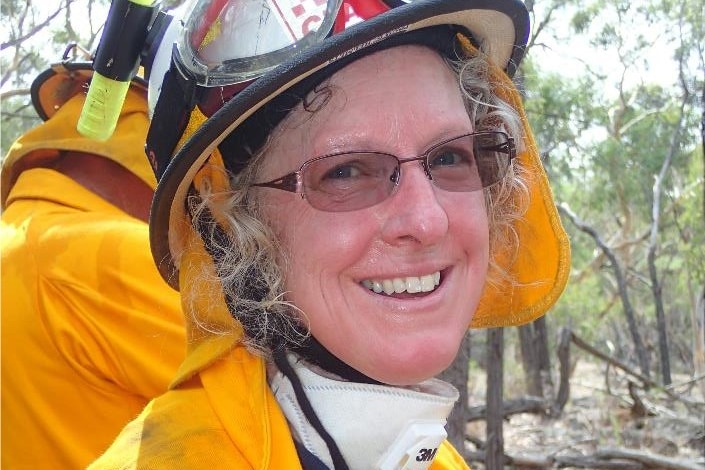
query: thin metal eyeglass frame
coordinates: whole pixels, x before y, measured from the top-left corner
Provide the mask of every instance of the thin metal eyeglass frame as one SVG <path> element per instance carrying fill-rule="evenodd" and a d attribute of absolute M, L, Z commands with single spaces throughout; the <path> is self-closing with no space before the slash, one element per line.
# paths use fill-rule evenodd
<path fill-rule="evenodd" d="M 339 152 L 312 158 L 304 162 L 298 170 L 266 182 L 252 184 L 251 187 L 261 187 L 277 189 L 298 194 L 305 200 L 305 193 L 303 183 L 303 174 L 307 166 L 315 162 L 325 159 L 342 155 L 363 154 L 376 154 L 394 157 L 397 161 L 397 176 L 393 186 L 397 187 L 401 179 L 400 168 L 402 164 L 415 161 L 421 161 L 426 176 L 433 182 L 433 178 L 429 169 L 428 160 L 433 151 L 450 142 L 467 137 L 472 137 L 492 135 L 503 135 L 507 141 L 496 146 L 485 149 L 498 152 L 508 154 L 507 171 L 516 157 L 516 145 L 513 137 L 502 131 L 479 131 L 454 137 L 435 144 L 419 156 L 402 159 L 390 153 L 375 151 L 351 151 Z M 491 186 L 495 184 L 483 186 L 483 189 Z"/>

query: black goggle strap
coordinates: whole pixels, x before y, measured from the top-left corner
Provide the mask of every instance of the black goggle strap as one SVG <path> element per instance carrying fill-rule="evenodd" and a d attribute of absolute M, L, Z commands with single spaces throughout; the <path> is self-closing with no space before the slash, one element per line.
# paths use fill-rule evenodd
<path fill-rule="evenodd" d="M 189 79 L 183 75 L 173 59 L 169 69 L 165 74 L 160 93 L 158 98 L 147 134 L 145 151 L 157 179 L 159 182 L 171 159 L 175 149 L 185 130 L 192 112 L 197 102 L 198 94 L 198 88 L 195 80 Z"/>
<path fill-rule="evenodd" d="M 273 352 L 274 361 L 279 370 L 288 378 L 291 383 L 299 405 L 304 414 L 311 425 L 316 431 L 325 443 L 332 458 L 335 470 L 348 470 L 349 468 L 343 457 L 341 452 L 331 435 L 327 431 L 321 422 L 307 397 L 302 385 L 296 373 L 293 369 L 288 360 L 285 347 L 278 347 Z"/>

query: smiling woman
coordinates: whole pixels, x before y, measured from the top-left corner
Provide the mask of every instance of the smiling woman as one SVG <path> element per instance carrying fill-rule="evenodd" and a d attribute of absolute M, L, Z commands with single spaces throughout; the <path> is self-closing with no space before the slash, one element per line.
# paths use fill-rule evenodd
<path fill-rule="evenodd" d="M 346 28 L 344 15 L 334 20 L 336 34 L 326 36 L 247 85 L 224 84 L 218 93 L 208 86 L 200 96 L 207 103 L 191 112 L 187 139 L 163 172 L 151 214 L 152 250 L 164 277 L 180 288 L 189 327 L 189 353 L 169 393 L 154 400 L 125 430 L 94 468 L 157 467 L 203 468 L 228 462 L 234 468 L 381 469 L 467 468 L 461 456 L 445 441 L 444 423 L 459 393 L 450 385 L 434 378 L 452 362 L 468 326 L 502 326 L 529 321 L 544 313 L 562 291 L 568 268 L 568 249 L 516 90 L 509 78 L 520 58 L 528 24 L 523 4 L 512 1 L 427 0 L 396 6 L 363 0 L 348 5 L 366 19 Z M 166 118 L 158 112 L 171 95 L 162 91 L 151 126 Z M 211 117 L 214 96 L 233 96 Z M 211 37 L 200 21 L 188 20 L 184 24 L 198 24 L 199 38 Z M 195 10 L 217 16 L 216 2 Z M 213 78 L 193 72 L 198 87 Z M 228 25 L 224 16 L 216 31 Z"/>
<path fill-rule="evenodd" d="M 270 142 L 252 163 L 252 171 L 233 181 L 234 194 L 219 207 L 217 197 L 209 204 L 215 216 L 229 221 L 232 232 L 242 232 L 241 221 L 247 219 L 237 209 L 255 208 L 248 216 L 255 220 L 257 212 L 275 235 L 262 234 L 262 239 L 278 241 L 265 263 L 277 267 L 284 277 L 270 287 L 270 296 L 288 301 L 282 315 L 304 335 L 308 332 L 339 360 L 379 382 L 407 385 L 440 373 L 453 359 L 466 328 L 476 310 L 488 268 L 490 231 L 480 173 L 503 170 L 485 181 L 489 187 L 505 177 L 513 187 L 523 189 L 519 165 L 509 166 L 511 154 L 492 151 L 489 158 L 480 158 L 488 140 L 472 132 L 487 132 L 487 123 L 516 132 L 520 126 L 517 114 L 490 94 L 488 82 L 463 91 L 481 102 L 496 102 L 490 106 L 463 99 L 458 76 L 438 53 L 426 47 L 409 45 L 386 49 L 360 58 L 325 81 L 307 99 L 320 105 L 308 110 L 300 103 L 279 126 Z M 247 180 L 269 180 L 295 168 L 302 168 L 298 175 L 278 179 L 301 180 L 302 197 L 270 189 L 252 189 Z M 221 274 L 238 266 L 234 259 L 247 248 L 232 246 L 217 268 Z M 423 159 L 400 167 L 397 157 L 387 164 L 389 155 L 423 155 Z M 247 331 L 250 338 L 281 339 L 282 331 Z M 476 59 L 462 70 L 475 76 L 487 67 L 486 61 Z M 261 313 L 255 311 L 251 322 L 235 309 L 245 324 L 255 324 Z M 238 271 L 252 268 L 247 265 L 225 276 L 230 279 L 239 279 Z M 268 350 L 276 346 L 265 341 L 253 345 Z M 326 183 L 311 184 L 311 172 Z M 230 298 L 244 298 L 242 292 L 232 291 Z M 272 321 L 260 326 L 276 328 L 280 322 Z M 510 143 L 505 133 L 498 138 Z M 467 109 L 477 118 L 473 123 Z"/>

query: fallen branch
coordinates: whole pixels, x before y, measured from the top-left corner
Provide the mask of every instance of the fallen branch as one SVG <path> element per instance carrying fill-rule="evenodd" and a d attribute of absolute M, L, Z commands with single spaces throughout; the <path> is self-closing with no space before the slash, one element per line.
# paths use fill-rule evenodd
<path fill-rule="evenodd" d="M 522 398 L 504 401 L 503 406 L 503 418 L 505 419 L 512 415 L 526 413 L 545 414 L 550 410 L 551 404 L 546 400 L 539 397 L 527 396 Z M 468 422 L 482 420 L 486 418 L 487 409 L 485 405 L 469 407 L 467 415 Z"/>
<path fill-rule="evenodd" d="M 678 383 L 674 383 L 667 386 L 665 388 L 669 390 L 673 390 L 680 387 L 693 384 L 701 380 L 705 380 L 705 374 L 700 374 L 686 381 Z"/>
<path fill-rule="evenodd" d="M 555 468 L 584 468 L 594 470 L 643 470 L 644 466 L 640 463 L 627 460 L 606 460 L 597 458 L 593 456 L 557 456 L 555 459 Z"/>
<path fill-rule="evenodd" d="M 534 469 L 571 468 L 584 468 L 594 470 L 644 470 L 645 467 L 640 463 L 629 460 L 606 460 L 597 458 L 593 456 L 582 456 L 578 455 L 564 456 L 558 456 L 535 454 L 505 454 L 504 459 L 505 463 L 515 469 Z M 486 453 L 483 451 L 475 451 L 473 452 L 466 452 L 465 457 L 466 462 L 470 463 L 477 462 L 485 462 Z"/>
<path fill-rule="evenodd" d="M 597 451 L 595 455 L 600 458 L 605 459 L 627 459 L 639 462 L 643 464 L 648 468 L 655 468 L 671 470 L 703 470 L 702 463 L 680 459 L 670 458 L 660 455 L 624 448 L 602 448 Z"/>
<path fill-rule="evenodd" d="M 703 403 L 694 402 L 678 395 L 669 389 L 662 386 L 653 380 L 633 370 L 629 366 L 615 358 L 595 348 L 579 337 L 575 333 L 571 332 L 571 341 L 577 346 L 595 356 L 618 368 L 641 381 L 644 387 L 653 388 L 661 391 L 671 398 L 684 404 L 689 407 L 702 407 Z"/>
<path fill-rule="evenodd" d="M 584 468 L 596 470 L 637 470 L 652 469 L 675 470 L 703 470 L 703 465 L 699 462 L 672 458 L 636 450 L 623 448 L 601 448 L 593 455 L 567 455 L 517 454 L 505 453 L 504 458 L 505 463 L 516 468 L 539 468 L 543 469 L 558 468 Z M 468 463 L 485 461 L 486 454 L 483 450 L 465 452 L 465 458 Z"/>

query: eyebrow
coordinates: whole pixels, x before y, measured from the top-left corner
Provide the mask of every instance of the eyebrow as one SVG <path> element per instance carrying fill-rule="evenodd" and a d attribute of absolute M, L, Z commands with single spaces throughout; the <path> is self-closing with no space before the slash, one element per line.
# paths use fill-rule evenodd
<path fill-rule="evenodd" d="M 327 141 L 333 145 L 326 146 L 326 150 L 322 150 L 316 143 L 311 147 L 316 150 L 301 161 L 302 163 L 310 159 L 332 154 L 356 151 L 370 151 L 394 154 L 401 156 L 407 154 L 412 155 L 416 155 L 426 151 L 432 147 L 443 141 L 465 133 L 471 133 L 476 130 L 474 124 L 470 123 L 469 127 L 465 127 L 458 125 L 445 127 L 441 132 L 437 133 L 430 139 L 418 150 L 406 152 L 401 152 L 397 149 L 389 149 L 387 145 L 381 144 L 382 140 L 385 144 L 395 144 L 399 139 L 395 140 L 389 138 L 387 134 L 376 143 L 370 138 L 370 132 L 363 136 L 359 141 L 351 142 L 355 139 L 347 136 L 344 138 L 339 138 L 340 134 Z"/>

